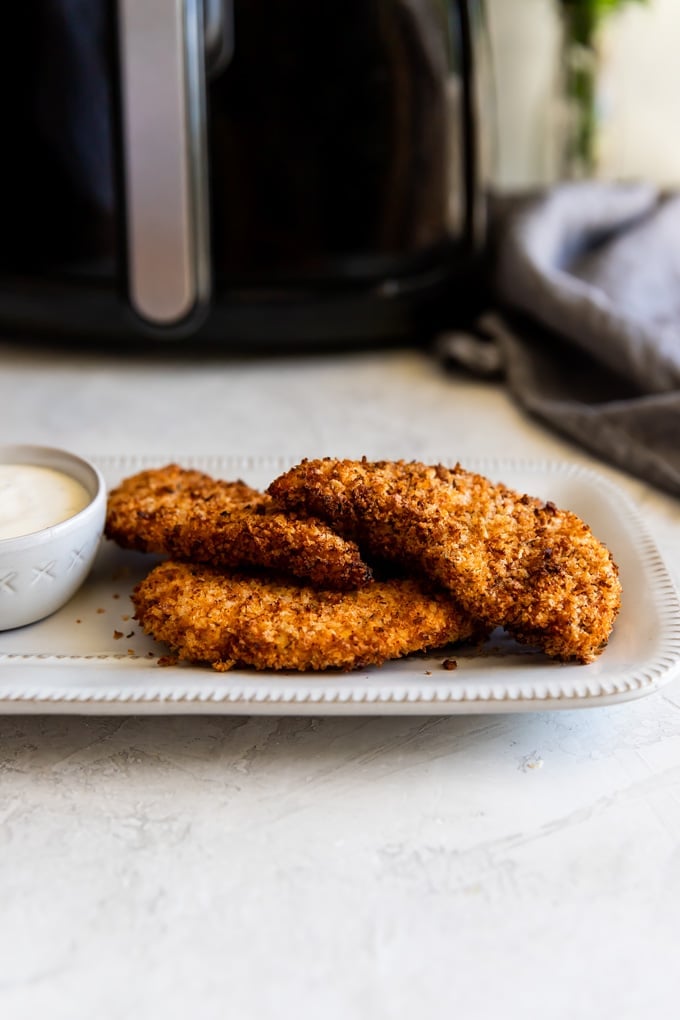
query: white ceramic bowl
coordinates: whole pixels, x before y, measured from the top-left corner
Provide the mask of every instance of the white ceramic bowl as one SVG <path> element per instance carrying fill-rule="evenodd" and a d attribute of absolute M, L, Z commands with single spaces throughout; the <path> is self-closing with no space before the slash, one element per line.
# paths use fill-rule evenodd
<path fill-rule="evenodd" d="M 0 539 L 0 631 L 18 627 L 35 622 L 51 614 L 65 604 L 80 587 L 90 570 L 102 536 L 106 510 L 106 491 L 103 479 L 96 467 L 87 461 L 64 450 L 28 445 L 0 445 L 0 464 L 21 464 L 51 468 L 69 475 L 83 485 L 90 497 L 89 503 L 79 512 L 58 524 L 18 537 Z"/>

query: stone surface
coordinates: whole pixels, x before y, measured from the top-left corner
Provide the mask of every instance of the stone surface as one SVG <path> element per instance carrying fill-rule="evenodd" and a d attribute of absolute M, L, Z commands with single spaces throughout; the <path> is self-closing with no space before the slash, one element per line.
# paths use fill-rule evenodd
<path fill-rule="evenodd" d="M 0 717 L 0 1015 L 12 1020 L 121 1020 L 131 1018 L 399 1018 L 644 1018 L 674 1016 L 679 991 L 677 910 L 680 893 L 680 680 L 655 695 L 617 707 L 523 715 L 408 718 Z M 497 384 L 480 384 L 445 374 L 422 352 L 394 352 L 295 358 L 186 361 L 48 352 L 25 345 L 0 345 L 0 412 L 4 442 L 43 442 L 85 453 L 245 454 L 547 457 L 586 463 L 612 478 L 638 502 L 677 583 L 680 576 L 680 504 L 593 460 L 522 416 Z"/>

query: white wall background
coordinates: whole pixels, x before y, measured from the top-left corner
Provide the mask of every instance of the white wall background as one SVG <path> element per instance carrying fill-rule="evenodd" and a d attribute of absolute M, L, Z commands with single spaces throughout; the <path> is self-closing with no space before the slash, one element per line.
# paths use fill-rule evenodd
<path fill-rule="evenodd" d="M 680 0 L 649 0 L 646 6 L 632 4 L 610 18 L 601 37 L 602 67 L 599 102 L 601 117 L 599 176 L 606 178 L 643 178 L 665 185 L 680 185 Z M 557 143 L 559 26 L 557 0 L 486 0 L 495 75 L 498 124 L 494 178 L 497 187 L 504 189 L 551 182 L 558 173 Z"/>

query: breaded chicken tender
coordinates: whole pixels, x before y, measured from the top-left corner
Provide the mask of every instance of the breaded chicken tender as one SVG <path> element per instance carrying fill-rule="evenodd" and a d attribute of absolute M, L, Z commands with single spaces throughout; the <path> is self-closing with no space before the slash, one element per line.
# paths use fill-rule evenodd
<path fill-rule="evenodd" d="M 491 627 L 504 626 L 517 640 L 536 646 L 558 659 L 591 662 L 605 646 L 620 606 L 621 587 L 616 566 L 609 551 L 574 514 L 460 468 L 401 461 L 376 462 L 326 459 L 304 461 L 275 480 L 267 490 L 283 508 L 320 517 L 347 537 L 356 541 L 366 557 L 398 563 L 416 574 L 420 572 L 450 592 L 467 611 Z"/>
<path fill-rule="evenodd" d="M 340 593 L 263 576 L 234 573 L 201 565 L 167 561 L 154 568 L 133 590 L 134 615 L 148 635 L 167 644 L 182 659 L 211 665 L 222 672 L 236 665 L 251 666 L 259 670 L 298 670 L 355 669 L 466 639 L 477 633 L 479 628 L 444 594 L 427 593 L 415 580 L 375 581 L 355 591 Z"/>
<path fill-rule="evenodd" d="M 369 581 L 372 573 L 361 557 L 356 544 L 337 535 L 326 523 L 285 512 L 274 506 L 271 498 L 241 481 L 221 481 L 201 472 L 172 464 L 162 468 L 146 470 L 127 478 L 109 493 L 105 529 L 106 536 L 125 548 L 168 555 L 180 559 L 231 567 L 264 566 L 302 578 L 320 586 L 341 590 L 355 588 Z"/>

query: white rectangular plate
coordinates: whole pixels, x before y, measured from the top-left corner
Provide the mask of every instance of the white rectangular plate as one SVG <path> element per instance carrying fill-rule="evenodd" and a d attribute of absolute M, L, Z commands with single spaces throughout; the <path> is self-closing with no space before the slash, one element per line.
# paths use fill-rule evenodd
<path fill-rule="evenodd" d="M 556 663 L 495 633 L 482 649 L 453 650 L 458 669 L 443 669 L 444 653 L 430 657 L 419 656 L 352 673 L 267 673 L 241 669 L 219 674 L 207 667 L 184 665 L 162 668 L 157 660 L 166 650 L 142 634 L 135 622 L 128 593 L 154 562 L 151 557 L 123 551 L 104 540 L 89 579 L 67 607 L 39 624 L 0 634 L 0 711 L 7 713 L 173 714 L 444 714 L 522 711 L 598 706 L 644 696 L 659 688 L 677 673 L 680 661 L 680 605 L 672 581 L 635 507 L 621 491 L 597 473 L 570 464 L 490 461 L 465 462 L 464 466 L 577 513 L 610 548 L 620 569 L 623 588 L 622 608 L 609 645 L 597 661 L 586 666 Z M 182 463 L 230 480 L 239 477 L 262 489 L 292 461 L 281 458 L 238 459 L 213 457 L 184 459 Z M 169 462 L 172 458 L 95 458 L 109 486 L 142 468 Z"/>

